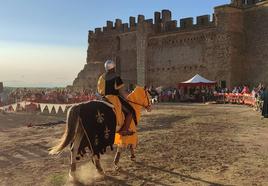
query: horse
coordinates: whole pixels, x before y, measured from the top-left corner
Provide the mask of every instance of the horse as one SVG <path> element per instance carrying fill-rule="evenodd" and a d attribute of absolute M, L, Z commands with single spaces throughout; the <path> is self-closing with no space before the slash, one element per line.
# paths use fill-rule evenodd
<path fill-rule="evenodd" d="M 138 140 L 137 133 L 136 124 L 133 119 L 130 124 L 129 130 L 133 132 L 135 132 L 131 135 L 127 135 L 125 136 L 120 133 L 121 132 L 116 132 L 115 137 L 115 141 L 114 143 L 117 147 L 117 151 L 115 155 L 113 163 L 114 163 L 114 167 L 117 171 L 119 168 L 118 164 L 120 159 L 122 149 L 127 148 L 130 150 L 131 156 L 130 154 L 130 159 L 133 161 L 135 161 L 135 149 L 137 145 Z M 140 111 L 143 105 L 139 104 L 137 104 L 139 98 L 130 94 L 128 97 L 128 101 L 132 107 L 135 111 L 136 115 L 136 119 L 138 123 L 139 122 L 141 114 L 141 112 Z M 152 100 L 149 95 L 146 96 L 151 99 L 149 100 L 151 101 L 148 100 L 151 105 L 152 101 Z M 151 106 L 149 109 L 149 107 L 145 110 L 150 111 L 151 111 Z"/>
<path fill-rule="evenodd" d="M 66 122 L 66 126 L 65 131 L 61 139 L 59 144 L 51 148 L 49 152 L 50 155 L 55 155 L 60 154 L 70 143 L 71 158 L 69 176 L 71 180 L 75 179 L 76 164 L 76 160 L 78 160 L 86 154 L 90 152 L 92 161 L 96 168 L 99 173 L 103 175 L 105 174 L 100 162 L 100 154 L 105 154 L 107 146 L 110 146 L 112 151 L 115 138 L 115 133 L 120 131 L 121 127 L 117 127 L 116 116 L 112 105 L 104 101 L 94 100 L 85 103 L 81 103 L 73 106 L 68 110 Z M 129 94 L 127 99 L 134 109 L 136 113 L 137 117 L 140 117 L 142 108 L 149 110 L 151 106 L 150 99 L 148 91 L 144 88 L 139 86 L 135 86 L 137 87 Z"/>

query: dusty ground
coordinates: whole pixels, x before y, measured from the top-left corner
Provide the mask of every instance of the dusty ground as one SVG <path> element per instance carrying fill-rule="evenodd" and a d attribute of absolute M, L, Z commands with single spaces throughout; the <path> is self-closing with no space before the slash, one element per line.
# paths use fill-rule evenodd
<path fill-rule="evenodd" d="M 110 152 L 102 157 L 107 176 L 103 177 L 97 174 L 91 163 L 81 162 L 77 171 L 80 182 L 75 184 L 68 181 L 69 157 L 68 150 L 59 157 L 48 156 L 47 149 L 56 143 L 64 131 L 64 125 L 27 127 L 28 123 L 39 124 L 65 119 L 63 116 L 50 116 L 38 114 L 0 114 L 0 185 L 14 186 L 29 185 L 134 185 L 260 185 L 268 185 L 268 120 L 262 120 L 258 113 L 254 111 L 250 107 L 234 105 L 169 104 L 160 104 L 150 113 L 145 112 L 139 125 L 139 134 L 140 144 L 137 150 L 137 162 L 131 162 L 126 151 L 120 161 L 121 168 L 119 172 L 113 170 L 111 163 L 115 152 Z"/>

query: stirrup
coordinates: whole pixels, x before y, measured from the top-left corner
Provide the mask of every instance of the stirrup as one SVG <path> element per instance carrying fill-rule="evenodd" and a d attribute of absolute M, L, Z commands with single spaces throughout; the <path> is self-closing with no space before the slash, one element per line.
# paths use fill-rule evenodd
<path fill-rule="evenodd" d="M 120 131 L 119 134 L 123 136 L 130 136 L 134 134 L 135 132 L 127 130 L 128 131 Z"/>

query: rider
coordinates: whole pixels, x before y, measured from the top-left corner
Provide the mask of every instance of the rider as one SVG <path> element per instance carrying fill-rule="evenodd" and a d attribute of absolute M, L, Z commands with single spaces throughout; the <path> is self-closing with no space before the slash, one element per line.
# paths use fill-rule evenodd
<path fill-rule="evenodd" d="M 107 60 L 104 65 L 105 69 L 106 72 L 99 77 L 97 88 L 98 89 L 98 93 L 104 97 L 115 106 L 115 110 L 117 118 L 117 121 L 119 121 L 118 126 L 122 126 L 119 133 L 122 135 L 131 135 L 134 133 L 128 130 L 135 111 L 133 109 L 126 100 L 127 100 L 128 93 L 124 90 L 124 85 L 122 80 L 118 74 L 116 72 L 116 66 L 115 62 L 111 60 Z M 124 123 L 120 123 L 120 119 L 117 117 L 120 117 L 120 113 L 122 112 L 122 109 L 125 114 L 125 118 Z"/>

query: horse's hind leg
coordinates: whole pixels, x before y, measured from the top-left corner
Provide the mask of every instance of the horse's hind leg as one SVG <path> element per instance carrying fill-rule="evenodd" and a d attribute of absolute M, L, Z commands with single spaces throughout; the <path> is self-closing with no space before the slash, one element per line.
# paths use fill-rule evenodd
<path fill-rule="evenodd" d="M 82 130 L 80 126 L 79 126 L 77 130 L 76 136 L 74 140 L 70 150 L 71 150 L 71 164 L 69 173 L 69 177 L 71 181 L 74 181 L 75 179 L 76 163 L 76 159 L 79 146 L 83 136 Z"/>

